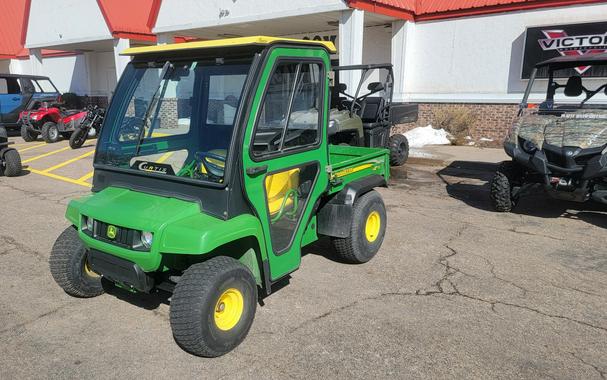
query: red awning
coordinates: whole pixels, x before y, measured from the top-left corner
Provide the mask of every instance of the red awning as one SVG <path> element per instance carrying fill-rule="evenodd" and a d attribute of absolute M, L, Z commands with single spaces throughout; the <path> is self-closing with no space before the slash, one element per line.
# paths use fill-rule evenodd
<path fill-rule="evenodd" d="M 155 41 L 156 37 L 152 32 L 160 7 L 161 0 L 97 0 L 100 9 L 113 36 L 119 38 L 125 38 L 139 40 Z"/>
<path fill-rule="evenodd" d="M 561 6 L 604 2 L 604 0 L 348 0 L 349 6 L 353 8 L 360 9 L 393 17 L 409 20 L 426 20 L 477 15 L 482 14 Z"/>
<path fill-rule="evenodd" d="M 14 58 L 18 55 L 23 54 L 27 54 L 27 50 L 24 48 L 25 38 L 27 30 L 27 21 L 29 14 L 29 10 L 30 0 L 2 0 L 2 10 L 0 13 L 0 24 L 2 37 L 0 39 L 0 59 L 9 59 Z"/>

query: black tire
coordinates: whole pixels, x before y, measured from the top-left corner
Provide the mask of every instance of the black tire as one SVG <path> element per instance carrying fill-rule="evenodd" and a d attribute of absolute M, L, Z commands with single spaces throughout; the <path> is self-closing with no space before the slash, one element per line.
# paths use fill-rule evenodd
<path fill-rule="evenodd" d="M 22 170 L 21 158 L 17 150 L 13 149 L 9 149 L 4 152 L 3 156 L 4 164 L 4 174 L 8 177 L 12 177 L 16 176 L 20 174 Z"/>
<path fill-rule="evenodd" d="M 397 134 L 390 137 L 389 141 L 390 159 L 390 166 L 400 166 L 404 164 L 408 158 L 409 154 L 409 144 L 407 138 L 401 134 Z"/>
<path fill-rule="evenodd" d="M 87 138 L 87 133 L 86 129 L 78 128 L 71 134 L 71 135 L 69 139 L 69 144 L 72 149 L 76 149 L 81 147 L 83 145 Z"/>
<path fill-rule="evenodd" d="M 356 264 L 368 262 L 372 258 L 373 258 L 380 248 L 384 238 L 387 221 L 385 206 L 382 198 L 380 194 L 373 190 L 358 198 L 353 205 L 353 216 L 352 223 L 350 227 L 350 236 L 346 238 L 332 238 L 333 245 L 339 258 L 346 262 Z M 367 233 L 367 225 L 371 223 L 371 219 L 379 218 L 379 229 L 370 228 L 371 235 Z"/>
<path fill-rule="evenodd" d="M 492 205 L 497 212 L 510 212 L 517 202 L 517 200 L 512 194 L 513 187 L 520 181 L 520 171 L 512 161 L 503 161 L 500 165 L 490 183 L 490 197 Z"/>
<path fill-rule="evenodd" d="M 22 124 L 20 131 L 21 137 L 22 137 L 24 141 L 29 142 L 34 141 L 36 140 L 38 136 L 36 133 L 29 130 L 28 130 L 27 126 L 23 125 Z"/>
<path fill-rule="evenodd" d="M 76 297 L 87 298 L 98 296 L 104 293 L 101 277 L 92 272 L 88 266 L 87 259 L 87 250 L 78 236 L 76 229 L 71 226 L 64 230 L 54 243 L 49 260 L 50 272 L 56 283 L 68 294 Z"/>
<path fill-rule="evenodd" d="M 55 123 L 51 121 L 47 121 L 42 125 L 41 130 L 41 135 L 45 142 L 50 143 L 54 143 L 58 141 L 60 137 L 60 134 L 57 126 L 56 123 Z"/>
<path fill-rule="evenodd" d="M 186 351 L 197 356 L 210 357 L 220 356 L 232 350 L 244 340 L 253 322 L 257 304 L 257 288 L 255 280 L 249 269 L 233 258 L 223 256 L 219 256 L 200 263 L 194 264 L 185 271 L 178 282 L 172 295 L 170 309 L 170 322 L 175 341 Z M 234 325 L 228 329 L 219 329 L 216 313 L 220 313 L 219 309 L 220 305 L 220 297 L 236 288 L 242 297 L 242 311 Z M 231 308 L 220 311 L 235 310 Z"/>

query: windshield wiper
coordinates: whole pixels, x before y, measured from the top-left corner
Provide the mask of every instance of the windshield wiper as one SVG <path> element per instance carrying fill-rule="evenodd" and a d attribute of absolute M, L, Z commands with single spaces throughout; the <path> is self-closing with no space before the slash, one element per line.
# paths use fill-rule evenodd
<path fill-rule="evenodd" d="M 143 122 L 138 137 L 138 142 L 136 147 L 134 157 L 138 156 L 140 151 L 141 145 L 145 137 L 145 132 L 148 122 L 150 114 L 158 100 L 160 96 L 164 95 L 168 82 L 169 81 L 165 81 L 159 96 L 159 92 L 160 86 L 171 65 L 169 61 L 166 61 L 160 73 L 159 77 L 159 81 L 153 94 L 149 104 L 144 115 Z"/>

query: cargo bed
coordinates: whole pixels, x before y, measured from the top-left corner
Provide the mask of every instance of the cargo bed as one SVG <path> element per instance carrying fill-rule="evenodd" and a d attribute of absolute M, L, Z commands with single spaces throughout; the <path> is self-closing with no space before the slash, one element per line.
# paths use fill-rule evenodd
<path fill-rule="evenodd" d="M 384 177 L 388 182 L 389 176 L 389 152 L 387 149 L 342 145 L 329 145 L 329 159 L 330 167 L 328 168 L 331 180 L 331 188 L 329 192 L 333 193 L 342 189 L 348 183 L 354 180 L 371 175 L 379 175 Z"/>

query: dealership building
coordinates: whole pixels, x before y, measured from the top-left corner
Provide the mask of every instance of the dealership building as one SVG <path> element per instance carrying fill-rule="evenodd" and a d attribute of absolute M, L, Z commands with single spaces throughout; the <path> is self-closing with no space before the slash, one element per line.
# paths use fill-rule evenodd
<path fill-rule="evenodd" d="M 92 102 L 106 104 L 129 58 L 118 54 L 124 49 L 134 46 L 258 35 L 330 40 L 338 47 L 338 53 L 333 56 L 334 64 L 392 63 L 395 76 L 394 101 L 418 104 L 419 124 L 431 124 L 437 111 L 453 108 L 467 108 L 475 114 L 471 135 L 476 139 L 500 141 L 508 128 L 527 84 L 530 69 L 537 61 L 561 55 L 581 54 L 607 50 L 607 42 L 599 36 L 607 34 L 607 2 L 586 0 L 298 0 L 127 0 L 2 0 L 0 7 L 0 72 L 43 75 L 49 76 L 61 91 L 89 96 Z M 542 95 L 539 88 L 530 97 L 539 100 Z M 591 71 L 580 71 L 579 75 L 591 75 Z"/>

